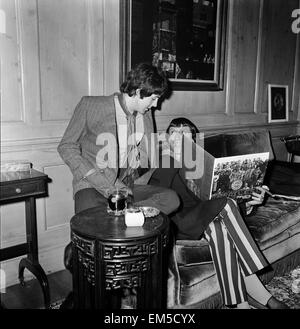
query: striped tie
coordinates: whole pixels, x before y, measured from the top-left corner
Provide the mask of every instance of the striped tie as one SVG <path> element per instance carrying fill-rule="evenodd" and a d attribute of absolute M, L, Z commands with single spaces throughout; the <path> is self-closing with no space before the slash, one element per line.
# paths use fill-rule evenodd
<path fill-rule="evenodd" d="M 196 196 L 200 199 L 200 189 L 193 179 L 187 179 L 186 182 L 187 180 L 187 185 L 188 187 L 194 194 Z"/>
<path fill-rule="evenodd" d="M 138 177 L 139 157 L 139 152 L 137 147 L 136 138 L 136 111 L 132 115 L 128 110 L 121 94 L 119 94 L 118 97 L 121 107 L 126 115 L 127 121 L 127 134 L 128 140 L 127 147 L 126 164 L 125 168 L 120 168 L 119 179 L 130 188 L 132 189 L 134 184 L 134 180 Z"/>

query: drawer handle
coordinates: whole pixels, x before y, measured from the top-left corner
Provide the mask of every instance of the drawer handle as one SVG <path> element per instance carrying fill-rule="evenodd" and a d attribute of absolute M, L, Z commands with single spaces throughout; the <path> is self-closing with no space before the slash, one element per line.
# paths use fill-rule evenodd
<path fill-rule="evenodd" d="M 21 193 L 22 190 L 20 189 L 22 188 L 16 188 L 15 192 L 16 190 L 16 193 L 20 194 L 18 193 Z"/>

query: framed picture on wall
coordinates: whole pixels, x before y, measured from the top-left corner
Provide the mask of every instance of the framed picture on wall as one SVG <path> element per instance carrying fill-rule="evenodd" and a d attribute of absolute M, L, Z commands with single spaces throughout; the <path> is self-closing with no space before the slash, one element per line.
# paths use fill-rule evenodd
<path fill-rule="evenodd" d="M 286 85 L 281 85 L 269 84 L 268 87 L 268 121 L 269 123 L 278 122 L 283 122 L 288 121 L 288 86 Z"/>
<path fill-rule="evenodd" d="M 206 90 L 215 91 L 224 89 L 224 78 L 227 14 L 228 0 L 193 0 L 189 1 L 167 0 L 120 0 L 120 7 L 121 19 L 120 28 L 121 72 L 120 80 L 123 81 L 131 67 L 140 62 L 148 62 L 162 69 L 169 78 L 173 90 Z"/>

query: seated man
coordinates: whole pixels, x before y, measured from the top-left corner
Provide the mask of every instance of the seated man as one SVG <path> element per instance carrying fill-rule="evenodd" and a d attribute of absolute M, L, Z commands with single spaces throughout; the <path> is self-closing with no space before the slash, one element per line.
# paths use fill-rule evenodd
<path fill-rule="evenodd" d="M 162 160 L 165 155 L 170 157 L 171 168 L 165 168 L 161 167 L 155 170 L 150 180 L 150 184 L 171 188 L 176 191 L 180 198 L 181 204 L 178 211 L 170 217 L 177 227 L 177 239 L 197 239 L 206 238 L 209 244 L 224 304 L 230 307 L 245 308 L 250 308 L 248 301 L 248 294 L 258 302 L 270 308 L 288 308 L 284 304 L 277 300 L 268 292 L 255 273 L 269 264 L 259 249 L 246 226 L 235 201 L 224 197 L 203 202 L 197 195 L 197 190 L 193 180 L 186 178 L 186 170 L 176 163 L 178 155 L 182 155 L 175 142 L 181 135 L 196 142 L 197 129 L 193 123 L 184 118 L 173 119 L 167 130 L 167 147 L 162 150 Z M 244 205 L 246 212 L 250 212 L 253 206 L 261 204 L 264 198 L 263 188 L 260 193 L 253 193 L 252 200 Z"/>
<path fill-rule="evenodd" d="M 148 168 L 149 160 L 146 142 L 151 140 L 150 136 L 153 131 L 153 121 L 150 109 L 157 106 L 158 99 L 167 91 L 167 80 L 164 74 L 155 67 L 141 62 L 128 73 L 126 81 L 120 87 L 121 92 L 108 96 L 84 96 L 77 106 L 66 130 L 58 147 L 59 154 L 72 171 L 73 177 L 73 190 L 75 202 L 75 213 L 97 206 L 107 207 L 107 198 L 114 189 L 124 190 L 133 200 L 135 205 L 156 207 L 166 214 L 173 212 L 179 205 L 178 197 L 174 191 L 163 187 L 147 185 L 147 177 L 138 177 L 141 171 Z M 71 245 L 69 244 L 65 251 L 65 266 L 71 270 Z M 138 178 L 141 185 L 135 185 L 134 180 Z"/>

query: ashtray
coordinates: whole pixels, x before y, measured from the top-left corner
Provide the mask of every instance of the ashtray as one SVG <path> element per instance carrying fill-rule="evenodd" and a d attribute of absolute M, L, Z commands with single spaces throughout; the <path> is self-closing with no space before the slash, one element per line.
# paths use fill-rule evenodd
<path fill-rule="evenodd" d="M 1 172 L 21 172 L 30 171 L 32 166 L 31 162 L 30 162 L 26 160 L 8 160 L 6 161 L 1 161 Z"/>
<path fill-rule="evenodd" d="M 143 206 L 145 207 L 139 207 L 139 209 L 143 212 L 144 216 L 150 218 L 148 217 L 153 217 L 157 216 L 160 212 L 160 210 L 154 207 L 149 207 Z"/>

